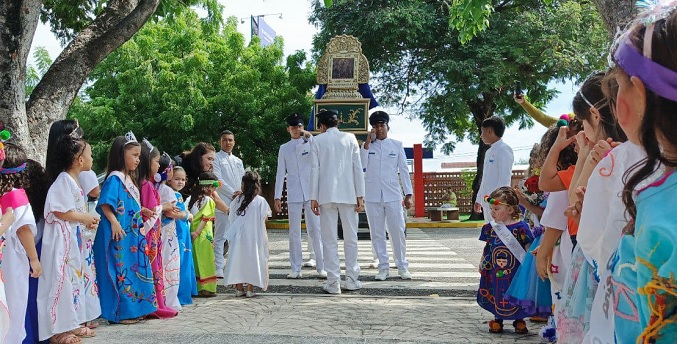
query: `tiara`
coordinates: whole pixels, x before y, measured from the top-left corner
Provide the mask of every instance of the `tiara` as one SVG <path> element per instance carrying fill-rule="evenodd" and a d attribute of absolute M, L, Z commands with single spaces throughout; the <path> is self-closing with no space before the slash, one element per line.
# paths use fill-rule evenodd
<path fill-rule="evenodd" d="M 131 143 L 138 143 L 138 142 L 133 132 L 131 131 L 129 131 L 129 132 L 125 134 L 125 137 L 126 141 L 125 145 Z"/>
<path fill-rule="evenodd" d="M 155 148 L 145 137 L 142 141 L 150 151 L 153 151 L 154 147 Z"/>

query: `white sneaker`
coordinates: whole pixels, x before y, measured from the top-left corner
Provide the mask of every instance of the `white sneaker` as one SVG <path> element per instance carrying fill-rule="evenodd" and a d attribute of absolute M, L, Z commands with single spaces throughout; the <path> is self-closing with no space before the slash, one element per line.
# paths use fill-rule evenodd
<path fill-rule="evenodd" d="M 246 292 L 246 298 L 251 298 L 257 296 L 257 294 L 252 291 L 248 290 Z"/>
<path fill-rule="evenodd" d="M 309 259 L 309 260 L 303 263 L 303 267 L 312 267 L 312 268 L 316 267 L 316 260 L 314 259 Z"/>
<path fill-rule="evenodd" d="M 380 269 L 378 273 L 375 277 L 375 280 L 384 281 L 389 277 L 389 270 L 387 269 Z"/>
<path fill-rule="evenodd" d="M 379 263 L 378 259 L 375 259 L 369 264 L 369 268 L 378 268 Z"/>
<path fill-rule="evenodd" d="M 292 271 L 291 273 L 287 275 L 287 279 L 298 279 L 302 278 L 302 273 L 299 271 Z"/>
<path fill-rule="evenodd" d="M 398 271 L 400 277 L 404 280 L 408 280 L 412 279 L 412 275 L 411 274 L 408 270 L 407 268 L 399 268 Z"/>
<path fill-rule="evenodd" d="M 358 280 L 356 280 L 349 276 L 345 276 L 345 289 L 351 291 L 358 290 L 362 288 L 362 283 Z"/>
<path fill-rule="evenodd" d="M 246 294 L 244 290 L 237 290 L 236 288 L 236 291 L 235 296 L 238 297 L 245 296 L 245 294 Z"/>
<path fill-rule="evenodd" d="M 327 279 L 327 272 L 324 270 L 320 270 L 322 271 L 318 271 L 318 275 L 319 279 Z"/>
<path fill-rule="evenodd" d="M 332 283 L 327 283 L 322 286 L 323 291 L 328 294 L 332 294 L 337 295 L 341 294 L 340 285 L 339 281 L 336 281 Z"/>

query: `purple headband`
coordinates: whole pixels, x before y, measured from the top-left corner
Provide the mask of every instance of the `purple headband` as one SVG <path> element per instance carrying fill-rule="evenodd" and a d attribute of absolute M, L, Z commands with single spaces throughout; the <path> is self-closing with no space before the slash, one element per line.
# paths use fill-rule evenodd
<path fill-rule="evenodd" d="M 6 175 L 10 174 L 14 174 L 19 173 L 25 170 L 26 166 L 26 165 L 25 161 L 24 163 L 18 166 L 10 168 L 0 168 L 0 174 Z"/>
<path fill-rule="evenodd" d="M 637 77 L 642 80 L 646 87 L 661 97 L 677 102 L 677 72 L 670 69 L 655 62 L 649 58 L 644 56 L 630 43 L 627 37 L 621 41 L 621 42 L 614 55 L 616 61 L 628 75 Z"/>

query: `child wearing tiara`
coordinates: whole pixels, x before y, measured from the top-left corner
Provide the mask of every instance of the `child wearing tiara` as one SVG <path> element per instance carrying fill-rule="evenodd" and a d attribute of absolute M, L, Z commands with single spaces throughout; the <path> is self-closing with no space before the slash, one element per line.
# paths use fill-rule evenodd
<path fill-rule="evenodd" d="M 151 180 L 159 170 L 160 153 L 150 142 L 144 139 L 141 146 L 141 151 L 137 182 L 140 189 L 141 206 L 152 211 L 148 214 L 142 214 L 144 221 L 144 226 L 149 229 L 146 234 L 146 238 L 148 246 L 149 258 L 152 270 L 158 309 L 152 315 L 158 318 L 168 318 L 176 316 L 178 312 L 166 304 L 166 299 L 164 277 L 164 266 L 163 262 L 160 218 L 162 211 L 159 194 L 157 189 L 153 184 Z"/>
<path fill-rule="evenodd" d="M 675 226 L 674 206 L 677 202 L 677 136 L 675 132 L 677 125 L 677 60 L 677 1 L 661 1 L 655 3 L 637 18 L 620 38 L 612 54 L 616 66 L 612 72 L 617 89 L 616 98 L 616 115 L 619 122 L 624 128 L 638 117 L 641 123 L 636 128 L 640 143 L 648 157 L 634 166 L 626 173 L 625 184 L 622 195 L 631 222 L 626 227 L 616 250 L 607 263 L 612 291 L 608 291 L 617 302 L 613 302 L 615 340 L 619 343 L 677 343 L 677 234 Z"/>
<path fill-rule="evenodd" d="M 59 164 L 54 169 L 62 171 L 49 189 L 45 204 L 45 220 L 41 258 L 45 271 L 39 279 L 37 299 L 39 339 L 59 343 L 67 343 L 78 342 L 72 336 L 91 337 L 96 334 L 89 328 L 80 326 L 85 317 L 85 306 L 82 302 L 84 298 L 84 282 L 81 277 L 84 263 L 80 248 L 85 231 L 94 230 L 100 219 L 86 212 L 85 195 L 77 179 L 81 172 L 91 170 L 92 165 L 91 146 L 81 139 L 76 139 L 69 136 L 64 136 L 56 142 L 55 154 L 60 158 L 53 160 Z"/>
<path fill-rule="evenodd" d="M 267 290 L 269 279 L 268 267 L 269 249 L 265 221 L 270 210 L 267 201 L 259 195 L 261 189 L 259 176 L 256 172 L 247 171 L 242 178 L 242 193 L 233 200 L 230 206 L 231 210 L 229 217 L 230 226 L 226 235 L 230 243 L 227 263 L 225 269 L 224 279 L 226 285 L 236 285 L 236 296 L 254 297 L 253 287 L 257 286 L 263 290 Z M 244 282 L 247 286 L 246 293 L 243 286 Z"/>
<path fill-rule="evenodd" d="M 139 164 L 141 148 L 132 132 L 115 138 L 109 153 L 106 179 L 102 187 L 96 210 L 101 216 L 93 247 L 97 281 L 103 318 L 111 322 L 126 324 L 136 323 L 145 316 L 157 310 L 157 300 L 154 288 L 152 271 L 147 253 L 148 247 L 145 235 L 147 229 L 144 225 L 141 215 L 142 211 L 148 214 L 153 212 L 141 207 L 139 190 L 135 183 L 133 175 Z"/>
<path fill-rule="evenodd" d="M 154 175 L 155 186 L 158 191 L 162 205 L 161 232 L 163 266 L 166 303 L 168 307 L 177 310 L 181 310 L 181 304 L 178 298 L 178 293 L 180 277 L 180 261 L 179 244 L 176 229 L 176 218 L 179 218 L 180 209 L 176 206 L 177 200 L 174 190 L 167 184 L 167 180 L 171 179 L 173 175 L 173 166 L 172 161 L 168 154 L 163 152 L 159 161 L 159 172 Z"/>
<path fill-rule="evenodd" d="M 186 210 L 186 205 L 180 192 L 185 187 L 186 179 L 186 174 L 183 168 L 176 165 L 173 169 L 173 175 L 170 181 L 170 185 L 174 192 L 177 200 L 176 206 L 179 210 L 178 216 L 175 221 L 176 225 L 176 232 L 179 244 L 180 264 L 180 273 L 178 293 L 178 299 L 182 305 L 192 304 L 192 296 L 198 294 L 193 255 L 193 249 L 190 230 L 190 225 L 194 215 Z"/>
<path fill-rule="evenodd" d="M 38 231 L 33 211 L 24 188 L 28 188 L 33 179 L 26 167 L 27 159 L 24 150 L 18 146 L 8 142 L 5 146 L 5 153 L 6 157 L 0 170 L 0 207 L 4 209 L 13 208 L 15 219 L 12 225 L 5 233 L 5 244 L 2 264 L 6 295 L 10 317 L 10 330 L 5 339 L 5 343 L 20 343 L 25 336 L 25 319 L 28 301 L 28 277 L 37 278 L 42 274 L 42 268 L 37 253 L 34 241 L 34 237 Z"/>
<path fill-rule="evenodd" d="M 493 221 L 483 226 L 479 240 L 486 241 L 480 266 L 481 279 L 477 296 L 477 302 L 483 308 L 494 314 L 495 318 L 489 322 L 489 333 L 503 333 L 503 320 L 514 320 L 515 333 L 522 334 L 529 333 L 523 317 L 530 316 L 519 306 L 513 305 L 505 300 L 505 294 L 516 272 L 525 256 L 533 237 L 528 224 L 520 220 L 521 216 L 517 195 L 511 187 L 500 187 L 484 198 L 490 206 Z"/>
<path fill-rule="evenodd" d="M 204 172 L 199 175 L 199 179 L 197 184 L 193 186 L 192 192 L 188 206 L 193 217 L 191 224 L 191 237 L 193 241 L 193 253 L 198 292 L 198 296 L 209 297 L 216 296 L 216 273 L 214 251 L 213 246 L 214 244 L 213 227 L 215 216 L 216 203 L 213 197 L 219 184 L 216 176 L 210 172 Z"/>

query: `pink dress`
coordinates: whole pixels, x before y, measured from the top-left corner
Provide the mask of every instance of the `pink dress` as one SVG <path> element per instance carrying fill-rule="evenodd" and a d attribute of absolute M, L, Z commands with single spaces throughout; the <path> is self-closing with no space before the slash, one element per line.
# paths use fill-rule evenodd
<path fill-rule="evenodd" d="M 150 181 L 144 180 L 141 186 L 141 206 L 155 211 L 157 215 L 150 218 L 143 217 L 144 222 L 144 226 L 148 226 L 146 236 L 148 251 L 148 255 L 151 265 L 153 274 L 154 286 L 157 298 L 158 310 L 150 315 L 160 318 L 170 318 L 175 316 L 179 313 L 165 304 L 164 277 L 164 271 L 161 252 L 162 248 L 160 220 L 161 207 L 159 195 L 158 191 Z"/>

